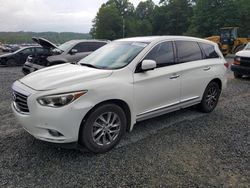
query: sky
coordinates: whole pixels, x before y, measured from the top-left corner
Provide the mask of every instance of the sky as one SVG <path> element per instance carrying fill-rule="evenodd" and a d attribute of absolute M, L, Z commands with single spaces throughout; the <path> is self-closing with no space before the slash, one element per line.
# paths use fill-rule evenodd
<path fill-rule="evenodd" d="M 88 33 L 92 25 L 92 21 L 96 15 L 100 6 L 108 0 L 0 0 L 0 31 L 27 31 L 42 32 L 46 31 L 65 32 L 65 31 L 70 32 Z M 136 7 L 141 0 L 129 0 Z M 157 4 L 161 0 L 152 0 Z"/>

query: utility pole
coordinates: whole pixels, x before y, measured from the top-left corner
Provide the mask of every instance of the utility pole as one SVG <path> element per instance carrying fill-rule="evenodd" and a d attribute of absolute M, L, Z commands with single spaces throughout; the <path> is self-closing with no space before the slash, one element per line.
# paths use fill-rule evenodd
<path fill-rule="evenodd" d="M 124 15 L 122 15 L 122 23 L 123 21 L 122 27 L 122 31 L 123 35 L 122 35 L 124 39 L 125 35 L 125 24 Z"/>
<path fill-rule="evenodd" d="M 126 8 L 125 8 L 122 13 L 122 37 L 125 38 L 125 20 L 124 16 L 127 10 Z"/>

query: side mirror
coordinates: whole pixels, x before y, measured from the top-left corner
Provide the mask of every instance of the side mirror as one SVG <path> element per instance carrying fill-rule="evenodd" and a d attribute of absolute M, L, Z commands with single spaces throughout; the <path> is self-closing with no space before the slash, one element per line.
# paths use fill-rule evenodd
<path fill-rule="evenodd" d="M 154 70 L 157 66 L 157 65 L 156 61 L 152 60 L 143 60 L 141 66 L 141 70 L 145 71 Z"/>
<path fill-rule="evenodd" d="M 77 49 L 72 49 L 70 52 L 71 55 L 73 55 L 79 52 L 78 51 Z"/>

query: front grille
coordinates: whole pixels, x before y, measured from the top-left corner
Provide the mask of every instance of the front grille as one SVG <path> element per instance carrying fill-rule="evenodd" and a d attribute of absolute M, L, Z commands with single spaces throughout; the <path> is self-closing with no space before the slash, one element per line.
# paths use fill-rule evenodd
<path fill-rule="evenodd" d="M 244 66 L 250 67 L 250 58 L 245 57 L 241 57 L 240 63 L 243 67 Z"/>
<path fill-rule="evenodd" d="M 27 113 L 29 113 L 29 109 L 28 107 L 27 100 L 28 96 L 25 95 L 13 90 L 12 94 L 14 105 L 17 111 Z"/>

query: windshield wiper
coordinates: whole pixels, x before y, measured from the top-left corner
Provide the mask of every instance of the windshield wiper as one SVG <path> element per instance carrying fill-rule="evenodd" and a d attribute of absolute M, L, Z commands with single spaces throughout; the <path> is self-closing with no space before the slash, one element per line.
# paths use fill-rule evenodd
<path fill-rule="evenodd" d="M 89 67 L 93 68 L 100 69 L 100 68 L 94 65 L 86 63 L 80 63 L 80 65 Z"/>

